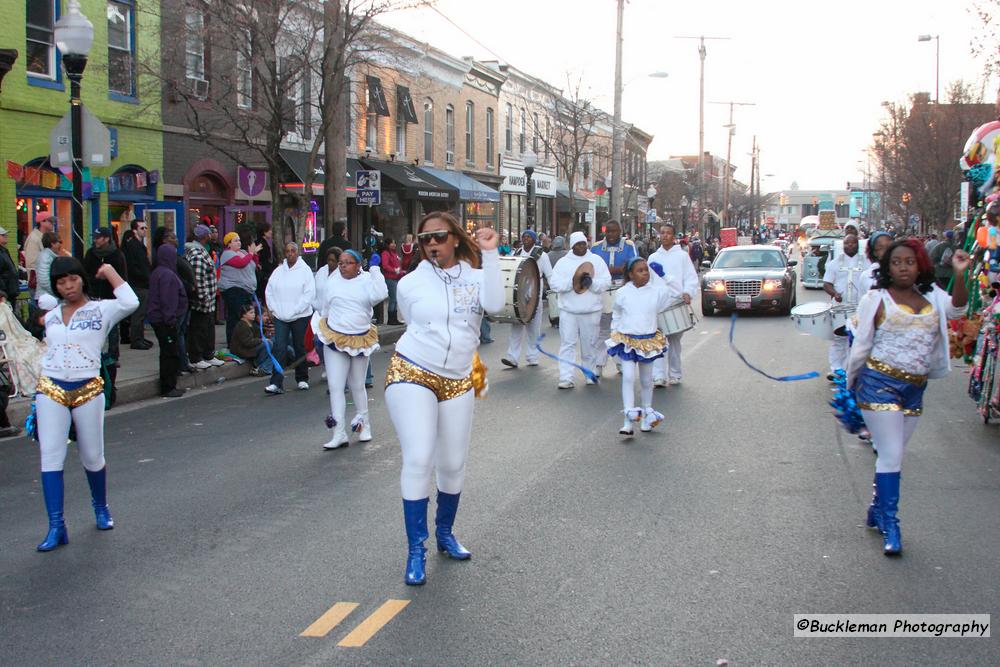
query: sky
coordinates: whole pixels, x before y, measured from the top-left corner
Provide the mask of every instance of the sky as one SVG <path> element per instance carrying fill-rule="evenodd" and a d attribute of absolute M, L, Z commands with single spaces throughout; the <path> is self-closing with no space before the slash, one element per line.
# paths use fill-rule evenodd
<path fill-rule="evenodd" d="M 905 102 L 913 91 L 935 92 L 935 42 L 917 42 L 918 34 L 940 35 L 940 75 L 942 100 L 948 83 L 960 79 L 982 86 L 982 68 L 970 55 L 970 42 L 979 25 L 967 9 L 970 0 L 772 0 L 760 3 L 732 0 L 685 2 L 662 0 L 630 0 L 626 3 L 623 33 L 623 119 L 654 135 L 647 159 L 656 161 L 674 155 L 697 155 L 698 142 L 699 42 L 674 36 L 717 36 L 727 40 L 706 40 L 704 149 L 725 158 L 730 106 L 711 102 L 750 102 L 756 105 L 735 107 L 732 155 L 738 181 L 749 182 L 753 136 L 759 141 L 763 192 L 780 191 L 795 181 L 801 189 L 843 189 L 847 181 L 861 181 L 867 149 L 883 115 L 882 101 Z M 568 77 L 581 79 L 592 100 L 609 113 L 613 111 L 616 0 L 437 0 L 435 8 L 406 9 L 381 16 L 379 20 L 455 56 L 501 60 L 563 88 Z M 985 102 L 996 100 L 997 80 L 986 82 Z M 664 79 L 647 76 L 659 71 L 670 75 Z M 963 146 L 955 146 L 956 161 Z"/>

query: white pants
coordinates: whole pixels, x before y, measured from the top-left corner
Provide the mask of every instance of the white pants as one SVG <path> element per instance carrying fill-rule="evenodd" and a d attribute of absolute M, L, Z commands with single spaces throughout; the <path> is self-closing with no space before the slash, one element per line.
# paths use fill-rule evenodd
<path fill-rule="evenodd" d="M 876 473 L 892 473 L 901 471 L 902 457 L 908 442 L 914 433 L 919 417 L 913 416 L 906 416 L 900 411 L 881 411 L 861 410 L 866 426 L 871 434 L 873 443 L 877 450 Z"/>
<path fill-rule="evenodd" d="M 849 355 L 849 344 L 847 336 L 836 336 L 834 340 L 830 343 L 829 354 L 829 362 L 831 371 L 842 369 L 846 369 Z"/>
<path fill-rule="evenodd" d="M 654 361 L 652 374 L 655 382 L 664 381 L 668 379 L 674 379 L 678 380 L 682 379 L 681 351 L 681 343 L 683 332 L 666 336 L 669 347 L 666 355 Z"/>
<path fill-rule="evenodd" d="M 595 371 L 596 365 L 597 343 L 605 344 L 598 339 L 601 311 L 579 314 L 560 309 L 559 331 L 561 344 L 559 356 L 564 359 L 575 360 L 577 344 L 579 341 L 581 364 L 590 371 Z M 559 369 L 560 381 L 573 381 L 575 368 L 568 363 L 560 362 Z"/>
<path fill-rule="evenodd" d="M 386 404 L 400 443 L 402 455 L 401 490 L 403 500 L 420 500 L 429 497 L 432 474 L 432 468 L 436 468 L 437 488 L 445 493 L 457 494 L 462 491 L 472 426 L 475 396 L 472 390 L 452 399 L 440 403 L 432 391 L 420 385 L 397 383 L 385 388 Z"/>
<path fill-rule="evenodd" d="M 640 381 L 640 396 L 642 403 L 642 408 L 647 409 L 652 408 L 653 392 L 652 363 L 641 363 L 625 360 L 621 362 L 622 378 L 622 397 L 624 410 L 627 414 L 630 409 L 635 408 L 635 382 L 637 373 Z"/>
<path fill-rule="evenodd" d="M 101 393 L 86 403 L 71 410 L 42 394 L 37 394 L 36 399 L 37 422 L 42 472 L 63 471 L 68 448 L 68 437 L 71 421 L 75 427 L 80 459 L 85 469 L 92 472 L 99 471 L 105 467 L 104 446 L 104 422 L 105 396 Z"/>
<path fill-rule="evenodd" d="M 353 356 L 336 350 L 324 345 L 324 362 L 326 366 L 327 381 L 330 395 L 331 413 L 336 421 L 338 430 L 346 428 L 345 415 L 346 408 L 345 387 L 349 387 L 357 414 L 368 421 L 368 399 L 365 383 L 365 379 L 369 361 L 369 357 L 361 355 Z"/>
<path fill-rule="evenodd" d="M 525 357 L 528 362 L 537 362 L 539 354 L 535 346 L 540 333 L 542 312 L 545 308 L 543 302 L 539 301 L 538 307 L 532 320 L 526 325 L 515 323 L 511 325 L 507 354 L 507 358 L 519 363 L 523 341 L 527 338 L 526 344 Z"/>

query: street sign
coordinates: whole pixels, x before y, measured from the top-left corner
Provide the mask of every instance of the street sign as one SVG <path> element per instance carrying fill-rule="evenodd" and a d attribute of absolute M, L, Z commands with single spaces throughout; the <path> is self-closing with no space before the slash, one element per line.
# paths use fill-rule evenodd
<path fill-rule="evenodd" d="M 381 174 L 379 170 L 358 170 L 356 173 L 356 191 L 355 204 L 372 206 L 375 205 L 380 205 L 381 193 Z"/>
<path fill-rule="evenodd" d="M 655 223 L 657 218 L 656 209 L 652 209 L 646 212 L 646 223 Z"/>
<path fill-rule="evenodd" d="M 95 116 L 90 112 L 86 106 L 81 105 L 82 125 L 82 161 L 84 166 L 93 167 L 102 167 L 110 165 L 111 157 L 111 139 L 109 129 Z M 72 166 L 72 147 L 70 113 L 66 113 L 57 124 L 50 134 L 50 162 L 53 167 Z"/>

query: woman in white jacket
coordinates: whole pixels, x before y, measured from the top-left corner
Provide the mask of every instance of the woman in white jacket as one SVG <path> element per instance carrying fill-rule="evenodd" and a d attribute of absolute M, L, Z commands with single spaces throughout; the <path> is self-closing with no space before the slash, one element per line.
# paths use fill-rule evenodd
<path fill-rule="evenodd" d="M 897 515 L 902 457 L 907 443 L 913 434 L 922 411 L 922 399 L 928 378 L 944 377 L 950 370 L 947 322 L 962 315 L 968 296 L 964 280 L 956 280 L 951 295 L 934 285 L 933 266 L 922 244 L 914 239 L 893 242 L 881 257 L 877 287 L 865 293 L 858 304 L 857 325 L 848 365 L 847 386 L 852 388 L 877 451 L 873 499 L 868 511 L 867 526 L 880 529 L 884 537 L 883 552 L 888 556 L 901 552 L 901 537 Z M 951 260 L 956 276 L 961 276 L 970 263 L 968 254 L 958 249 Z"/>
<path fill-rule="evenodd" d="M 482 252 L 482 269 L 478 269 L 477 245 L 450 213 L 431 212 L 422 219 L 417 232 L 423 261 L 399 282 L 397 294 L 398 310 L 408 327 L 397 345 L 386 375 L 386 401 L 402 450 L 401 488 L 408 547 L 405 582 L 411 586 L 425 583 L 427 512 L 432 471 L 436 468 L 437 485 L 436 540 L 438 550 L 457 560 L 467 560 L 471 554 L 455 539 L 452 530 L 464 481 L 466 460 L 471 436 L 474 398 L 485 388 L 485 370 L 478 361 L 479 329 L 484 312 L 494 314 L 503 310 L 505 298 L 499 266 L 498 235 L 488 227 L 477 231 L 478 250 Z"/>
<path fill-rule="evenodd" d="M 275 327 L 275 334 L 272 350 L 282 368 L 291 362 L 287 353 L 289 346 L 293 347 L 294 359 L 298 362 L 294 369 L 298 390 L 308 390 L 308 366 L 305 360 L 305 334 L 312 315 L 316 289 L 313 273 L 304 261 L 299 260 L 297 243 L 291 242 L 285 245 L 285 261 L 276 268 L 269 278 L 265 291 L 265 299 Z M 282 394 L 284 374 L 275 366 L 270 383 L 265 388 L 265 392 L 272 395 Z"/>
<path fill-rule="evenodd" d="M 338 269 L 325 280 L 323 303 L 318 313 L 313 318 L 313 328 L 317 338 L 323 344 L 334 431 L 333 437 L 324 447 L 327 451 L 348 445 L 348 437 L 345 427 L 345 386 L 349 386 L 357 412 L 351 423 L 352 431 L 359 433 L 359 441 L 368 443 L 372 438 L 368 410 L 368 399 L 365 383 L 365 377 L 370 355 L 379 349 L 377 328 L 372 324 L 373 308 L 388 297 L 387 285 L 378 266 L 371 267 L 367 272 L 362 270 L 362 258 L 358 252 L 350 249 L 339 254 Z"/>

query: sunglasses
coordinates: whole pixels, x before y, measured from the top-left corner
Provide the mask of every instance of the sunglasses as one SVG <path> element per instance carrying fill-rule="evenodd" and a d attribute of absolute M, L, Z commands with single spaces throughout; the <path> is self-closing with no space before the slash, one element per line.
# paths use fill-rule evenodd
<path fill-rule="evenodd" d="M 418 233 L 417 237 L 420 243 L 425 245 L 429 244 L 432 240 L 440 244 L 442 244 L 446 242 L 451 232 L 447 230 L 443 230 L 439 231 Z"/>

